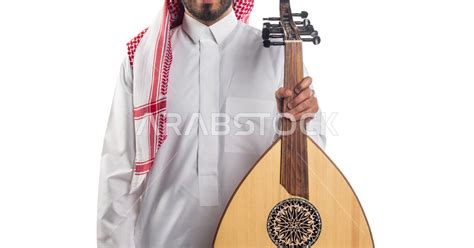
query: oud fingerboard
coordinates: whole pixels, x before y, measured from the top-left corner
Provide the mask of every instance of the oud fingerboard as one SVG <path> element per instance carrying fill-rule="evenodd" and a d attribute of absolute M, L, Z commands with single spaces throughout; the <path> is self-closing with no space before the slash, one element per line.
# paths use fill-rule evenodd
<path fill-rule="evenodd" d="M 307 141 L 305 131 L 305 125 L 304 121 L 293 121 L 286 118 L 282 118 L 281 156 L 281 160 L 280 183 L 290 194 L 308 199 L 309 192 L 308 187 L 307 145 Z M 285 43 L 285 58 L 284 81 L 285 87 L 294 90 L 295 86 L 303 79 L 302 41 L 287 40 Z M 288 98 L 283 101 L 283 109 L 285 113 L 289 111 L 287 104 L 293 98 Z"/>

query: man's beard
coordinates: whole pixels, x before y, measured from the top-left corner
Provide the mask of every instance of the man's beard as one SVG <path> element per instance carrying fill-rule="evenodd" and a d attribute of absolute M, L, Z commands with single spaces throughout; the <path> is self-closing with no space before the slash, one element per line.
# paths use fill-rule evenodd
<path fill-rule="evenodd" d="M 218 4 L 218 8 L 213 10 L 212 8 L 213 4 L 201 4 L 202 7 L 198 6 L 197 7 L 196 0 L 181 0 L 181 1 L 191 15 L 203 21 L 212 21 L 216 20 L 223 15 L 230 6 L 232 4 L 232 0 L 219 0 Z"/>

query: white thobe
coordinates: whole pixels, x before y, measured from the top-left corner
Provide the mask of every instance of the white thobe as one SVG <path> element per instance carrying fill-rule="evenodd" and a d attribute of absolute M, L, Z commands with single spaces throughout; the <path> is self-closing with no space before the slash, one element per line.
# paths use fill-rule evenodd
<path fill-rule="evenodd" d="M 274 92 L 283 85 L 284 47 L 263 48 L 260 30 L 238 21 L 232 12 L 209 27 L 185 14 L 182 25 L 172 30 L 173 60 L 170 73 L 168 95 L 168 137 L 159 151 L 154 165 L 146 183 L 146 190 L 133 208 L 121 209 L 121 199 L 127 198 L 133 170 L 134 146 L 132 92 L 132 73 L 128 59 L 124 60 L 115 94 L 104 143 L 100 180 L 98 222 L 98 247 L 107 248 L 211 247 L 216 228 L 230 197 L 243 177 L 275 139 L 275 123 L 277 108 Z M 321 146 L 325 145 L 324 130 L 321 126 L 321 115 L 319 110 L 315 119 L 307 123 L 307 129 L 312 131 L 310 137 Z"/>

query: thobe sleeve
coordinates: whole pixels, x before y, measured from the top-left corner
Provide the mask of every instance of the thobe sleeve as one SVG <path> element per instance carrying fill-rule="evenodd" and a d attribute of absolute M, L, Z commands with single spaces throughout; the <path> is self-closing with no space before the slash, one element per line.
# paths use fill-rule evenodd
<path fill-rule="evenodd" d="M 135 142 L 133 115 L 132 88 L 132 73 L 128 58 L 127 56 L 122 63 L 118 80 L 116 86 L 111 109 L 108 121 L 102 152 L 100 170 L 97 225 L 97 238 L 98 248 L 134 248 L 134 230 L 135 222 L 138 210 L 138 202 L 139 198 L 138 194 L 129 194 L 133 171 L 135 152 L 134 146 Z"/>
<path fill-rule="evenodd" d="M 309 137 L 317 144 L 323 149 L 325 148 L 326 144 L 326 136 L 324 120 L 322 113 L 321 108 L 319 108 L 313 119 L 312 119 L 306 123 L 306 130 Z M 284 85 L 284 74 L 282 73 L 280 80 L 279 87 L 283 87 Z M 304 77 L 309 76 L 306 66 L 304 66 Z M 314 90 L 314 80 L 312 84 L 311 84 L 310 88 Z M 275 139 L 279 137 L 278 133 L 277 135 L 276 133 Z M 277 119 L 275 119 L 279 122 L 281 120 Z"/>

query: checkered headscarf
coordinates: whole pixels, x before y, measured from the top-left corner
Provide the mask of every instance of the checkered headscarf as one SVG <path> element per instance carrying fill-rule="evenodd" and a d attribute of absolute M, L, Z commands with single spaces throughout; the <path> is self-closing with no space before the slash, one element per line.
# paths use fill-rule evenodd
<path fill-rule="evenodd" d="M 171 36 L 171 29 L 181 24 L 183 17 L 184 9 L 179 0 L 165 0 L 163 9 L 153 24 L 142 32 L 128 43 L 128 52 L 130 64 L 133 69 L 133 93 L 135 136 L 135 161 L 131 192 L 136 191 L 143 183 L 155 160 L 155 156 L 158 150 L 166 138 L 166 104 L 169 72 L 172 61 Z M 254 4 L 254 0 L 233 0 L 233 8 L 237 18 L 245 23 L 247 23 Z"/>

